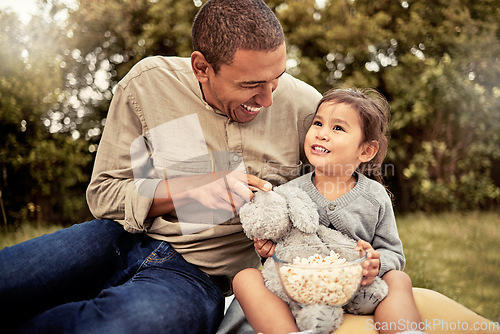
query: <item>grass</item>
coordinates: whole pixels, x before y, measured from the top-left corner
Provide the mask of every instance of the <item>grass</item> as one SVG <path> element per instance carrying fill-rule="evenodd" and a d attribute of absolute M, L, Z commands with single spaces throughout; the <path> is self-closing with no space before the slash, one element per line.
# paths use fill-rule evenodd
<path fill-rule="evenodd" d="M 468 213 L 417 214 L 397 215 L 399 233 L 403 242 L 407 263 L 405 270 L 411 277 L 414 286 L 435 290 L 451 298 L 484 317 L 496 322 L 500 322 L 500 212 L 470 212 Z M 63 227 L 51 226 L 37 227 L 33 225 L 25 224 L 15 231 L 0 230 L 0 249 L 46 233 L 50 233 Z"/>
<path fill-rule="evenodd" d="M 0 249 L 11 246 L 36 237 L 54 232 L 64 227 L 57 225 L 38 226 L 28 223 L 26 223 L 21 225 L 18 229 L 14 230 L 11 228 L 0 228 Z"/>
<path fill-rule="evenodd" d="M 453 299 L 486 318 L 496 322 L 500 322 L 500 212 L 470 212 L 468 213 L 450 213 L 430 215 L 420 214 L 414 214 L 397 216 L 400 237 L 403 242 L 407 263 L 405 270 L 410 276 L 415 287 L 428 288 L 439 292 Z"/>

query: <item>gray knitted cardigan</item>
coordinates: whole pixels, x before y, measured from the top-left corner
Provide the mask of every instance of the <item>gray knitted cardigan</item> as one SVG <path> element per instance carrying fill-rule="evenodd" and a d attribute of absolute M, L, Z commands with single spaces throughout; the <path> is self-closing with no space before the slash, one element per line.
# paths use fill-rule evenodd
<path fill-rule="evenodd" d="M 339 231 L 356 240 L 362 239 L 370 243 L 374 249 L 380 252 L 380 268 L 379 277 L 383 276 L 388 271 L 393 269 L 404 270 L 405 260 L 402 243 L 399 237 L 392 203 L 384 187 L 379 183 L 357 172 L 357 182 L 354 188 L 339 198 L 333 201 L 327 200 L 316 188 L 313 183 L 314 171 L 289 182 L 282 186 L 295 186 L 304 190 L 317 205 L 321 224 Z"/>

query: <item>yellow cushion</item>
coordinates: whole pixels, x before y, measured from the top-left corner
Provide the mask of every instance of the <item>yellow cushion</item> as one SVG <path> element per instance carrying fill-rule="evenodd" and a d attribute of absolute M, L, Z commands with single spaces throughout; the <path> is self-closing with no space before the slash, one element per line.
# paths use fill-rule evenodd
<path fill-rule="evenodd" d="M 423 331 L 429 334 L 443 334 L 478 333 L 491 334 L 495 333 L 500 334 L 498 323 L 494 323 L 477 314 L 455 301 L 435 291 L 421 288 L 413 288 L 414 297 L 425 327 Z M 334 334 L 377 334 L 379 329 L 390 326 L 397 329 L 399 324 L 376 324 L 372 316 L 357 316 L 349 314 L 345 314 L 343 323 Z"/>

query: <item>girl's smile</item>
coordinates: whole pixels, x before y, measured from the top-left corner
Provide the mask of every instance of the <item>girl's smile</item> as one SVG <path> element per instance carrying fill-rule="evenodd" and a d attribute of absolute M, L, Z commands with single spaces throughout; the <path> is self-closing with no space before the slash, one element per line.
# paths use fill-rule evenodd
<path fill-rule="evenodd" d="M 331 151 L 326 148 L 325 147 L 320 145 L 315 144 L 311 146 L 311 153 L 314 154 L 321 155 L 330 153 Z"/>

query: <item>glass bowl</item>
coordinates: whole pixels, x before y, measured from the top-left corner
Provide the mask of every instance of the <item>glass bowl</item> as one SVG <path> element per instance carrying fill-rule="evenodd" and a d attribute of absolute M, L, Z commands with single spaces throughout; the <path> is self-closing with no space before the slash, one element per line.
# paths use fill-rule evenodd
<path fill-rule="evenodd" d="M 298 245 L 283 247 L 276 251 L 273 256 L 283 288 L 290 298 L 302 305 L 317 304 L 325 304 L 335 306 L 342 306 L 348 303 L 359 288 L 362 277 L 362 263 L 366 258 L 365 250 L 355 251 L 355 245 L 339 244 L 320 244 L 318 245 Z"/>

